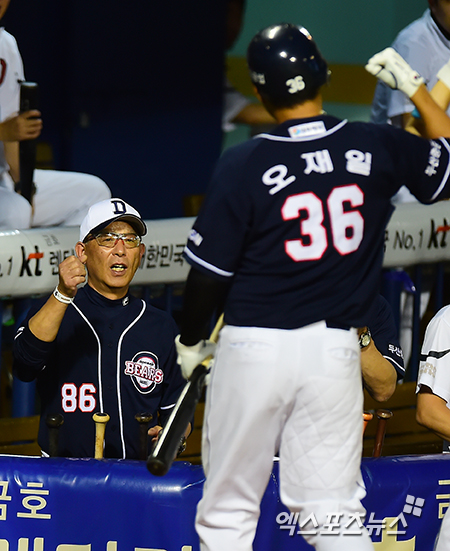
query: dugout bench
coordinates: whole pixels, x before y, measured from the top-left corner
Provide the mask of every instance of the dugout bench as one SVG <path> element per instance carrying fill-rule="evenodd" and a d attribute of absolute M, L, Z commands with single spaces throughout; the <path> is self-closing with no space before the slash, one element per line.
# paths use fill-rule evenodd
<path fill-rule="evenodd" d="M 442 439 L 424 427 L 418 424 L 416 420 L 416 407 L 415 382 L 407 382 L 398 385 L 393 395 L 388 401 L 381 403 L 371 398 L 367 391 L 364 391 L 364 411 L 373 413 L 373 419 L 367 424 L 363 437 L 363 457 L 372 457 L 377 446 L 381 446 L 381 456 L 389 456 L 423 454 L 438 454 L 442 452 Z M 201 465 L 201 437 L 204 408 L 204 399 L 199 402 L 195 413 L 193 430 L 187 441 L 187 446 L 185 451 L 179 459 L 190 462 L 197 465 Z M 386 420 L 384 431 L 379 437 L 382 441 L 377 445 L 377 431 L 380 423 L 376 413 L 380 411 L 390 411 L 392 416 Z"/>
<path fill-rule="evenodd" d="M 377 446 L 381 446 L 381 456 L 413 455 L 418 454 L 442 454 L 442 439 L 424 427 L 418 424 L 416 420 L 416 396 L 415 391 L 416 383 L 412 381 L 403 383 L 398 385 L 393 395 L 388 401 L 381 403 L 371 398 L 367 391 L 364 391 L 364 411 L 373 413 L 373 419 L 367 424 L 363 437 L 363 457 L 372 457 Z M 203 421 L 204 405 L 204 399 L 199 402 L 195 413 L 193 430 L 187 442 L 186 450 L 179 459 L 190 462 L 197 465 L 201 465 L 201 434 Z M 391 417 L 386 420 L 382 434 L 377 434 L 381 422 L 376 413 L 381 411 L 391 412 Z M 382 440 L 377 443 L 377 438 Z"/>
<path fill-rule="evenodd" d="M 37 438 L 39 425 L 39 415 L 29 417 L 11 418 L 0 418 L 0 454 L 20 455 L 31 456 L 41 455 L 41 451 L 37 442 Z"/>

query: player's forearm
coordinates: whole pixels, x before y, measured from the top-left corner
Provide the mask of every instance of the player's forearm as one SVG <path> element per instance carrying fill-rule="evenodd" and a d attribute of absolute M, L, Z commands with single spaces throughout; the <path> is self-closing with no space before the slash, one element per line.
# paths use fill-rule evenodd
<path fill-rule="evenodd" d="M 56 338 L 68 306 L 68 304 L 65 304 L 59 301 L 52 295 L 44 305 L 29 321 L 29 330 L 40 340 L 46 342 L 53 342 Z"/>
<path fill-rule="evenodd" d="M 441 81 L 439 79 L 430 92 L 430 95 L 440 108 L 446 111 L 450 103 L 450 89 Z"/>
<path fill-rule="evenodd" d="M 442 108 L 436 103 L 427 90 L 424 84 L 422 84 L 411 98 L 413 102 L 420 114 L 422 133 L 424 137 L 433 139 L 441 137 L 450 137 L 450 119 Z"/>
<path fill-rule="evenodd" d="M 380 402 L 387 401 L 395 391 L 397 378 L 396 371 L 390 362 L 385 358 L 381 354 L 377 349 L 373 340 L 368 347 L 361 350 L 361 365 L 363 381 L 365 387 L 373 399 Z"/>
<path fill-rule="evenodd" d="M 206 275 L 194 268 L 191 268 L 188 277 L 184 294 L 183 308 L 180 331 L 180 342 L 186 346 L 192 346 L 198 343 L 202 339 L 206 338 L 208 333 L 208 325 L 214 313 L 223 303 L 224 297 L 228 289 L 228 284 Z"/>
<path fill-rule="evenodd" d="M 389 47 L 371 57 L 366 65 L 366 70 L 387 84 L 391 88 L 400 90 L 410 98 L 419 112 L 423 123 L 423 136 L 429 138 L 450 137 L 450 119 L 442 108 L 436 103 L 427 90 L 423 79 L 393 48 Z M 448 63 L 438 71 L 437 77 L 450 88 L 450 67 Z"/>
<path fill-rule="evenodd" d="M 10 172 L 12 178 L 16 183 L 20 181 L 20 174 L 19 151 L 19 142 L 4 142 L 3 144 L 4 146 L 5 158 L 10 168 L 9 172 Z"/>
<path fill-rule="evenodd" d="M 10 129 L 10 121 L 11 120 L 7 119 L 1 122 L 0 123 L 0 141 L 4 142 L 11 142 L 13 137 L 13 136 Z"/>
<path fill-rule="evenodd" d="M 430 95 L 439 107 L 444 111 L 446 111 L 450 103 L 450 89 L 441 81 L 439 79 L 430 92 Z M 408 118 L 407 122 L 404 127 L 409 131 L 416 134 L 420 135 L 424 135 L 424 127 L 422 119 L 419 119 L 408 114 Z"/>
<path fill-rule="evenodd" d="M 417 396 L 417 402 L 416 419 L 419 424 L 429 429 L 443 439 L 450 441 L 450 412 L 444 400 L 430 392 L 424 392 L 420 391 Z"/>

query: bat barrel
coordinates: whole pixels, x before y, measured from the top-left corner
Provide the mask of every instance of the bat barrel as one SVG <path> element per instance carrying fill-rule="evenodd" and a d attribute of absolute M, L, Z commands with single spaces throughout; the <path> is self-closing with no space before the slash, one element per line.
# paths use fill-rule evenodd
<path fill-rule="evenodd" d="M 196 408 L 201 396 L 207 374 L 208 374 L 210 361 L 206 359 L 195 368 L 178 399 L 177 402 L 158 439 L 153 447 L 152 452 L 147 460 L 147 467 L 150 472 L 157 476 L 163 476 L 168 472 L 177 454 L 178 449 L 190 422 L 193 419 Z M 210 337 L 211 342 L 217 342 L 220 331 L 224 324 L 224 316 L 221 314 Z"/>
<path fill-rule="evenodd" d="M 39 99 L 38 95 L 39 93 L 39 88 L 37 83 L 25 81 L 20 83 L 20 112 L 22 113 L 34 109 L 38 109 Z"/>
<path fill-rule="evenodd" d="M 147 460 L 147 467 L 150 473 L 156 476 L 165 476 L 170 468 L 171 464 L 172 463 L 168 463 L 157 457 L 150 455 Z"/>
<path fill-rule="evenodd" d="M 36 160 L 36 139 L 19 141 L 19 157 L 20 181 L 17 185 L 19 191 L 31 204 L 34 194 L 34 186 L 33 179 Z M 22 82 L 20 86 L 20 113 L 34 109 L 38 109 L 39 104 L 39 100 L 38 96 L 39 90 L 37 83 L 31 82 Z"/>
<path fill-rule="evenodd" d="M 185 386 L 174 408 L 153 448 L 151 453 L 147 460 L 147 468 L 153 475 L 162 476 L 166 474 L 170 468 L 176 456 L 182 438 L 185 434 L 188 426 L 194 415 L 197 404 L 200 398 L 204 383 L 208 370 L 206 366 L 199 364 L 195 369 Z"/>

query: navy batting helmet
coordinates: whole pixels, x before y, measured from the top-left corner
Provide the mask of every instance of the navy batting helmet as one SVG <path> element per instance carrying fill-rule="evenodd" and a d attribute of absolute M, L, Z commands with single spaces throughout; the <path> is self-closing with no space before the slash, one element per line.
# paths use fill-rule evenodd
<path fill-rule="evenodd" d="M 247 52 L 247 60 L 251 79 L 264 100 L 268 101 L 275 107 L 289 107 L 315 97 L 319 88 L 328 81 L 329 73 L 327 63 L 321 55 L 314 41 L 309 33 L 304 27 L 284 23 L 271 26 L 257 33 L 250 43 Z"/>

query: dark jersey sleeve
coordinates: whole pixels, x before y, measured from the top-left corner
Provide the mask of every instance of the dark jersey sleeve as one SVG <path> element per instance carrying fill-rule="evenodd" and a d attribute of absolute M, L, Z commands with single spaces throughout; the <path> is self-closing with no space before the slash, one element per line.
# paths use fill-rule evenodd
<path fill-rule="evenodd" d="M 405 371 L 403 356 L 403 352 L 398 339 L 398 333 L 390 304 L 383 296 L 379 295 L 376 300 L 370 312 L 367 324 L 371 332 L 375 345 L 382 356 L 391 362 L 397 373 L 397 380 L 403 379 Z"/>
<path fill-rule="evenodd" d="M 184 295 L 184 299 L 181 323 L 180 341 L 187 346 L 191 346 L 197 343 L 203 338 L 207 338 L 206 329 L 215 311 L 219 313 L 223 312 L 223 306 L 228 286 L 228 282 L 219 280 L 209 275 L 198 270 L 194 267 L 191 267 L 187 280 Z"/>
<path fill-rule="evenodd" d="M 400 184 L 406 185 L 411 192 L 421 203 L 430 204 L 450 196 L 450 150 L 449 141 L 445 138 L 427 140 L 389 125 L 383 125 L 390 135 L 385 135 L 384 139 L 393 156 L 397 174 L 402 176 Z"/>
<path fill-rule="evenodd" d="M 252 201 L 247 187 L 245 183 L 245 167 L 255 145 L 252 141 L 233 147 L 223 153 L 208 188 L 206 197 L 198 216 L 189 235 L 184 253 L 186 260 L 198 270 L 226 283 L 230 282 L 239 264 L 242 251 L 249 237 L 252 217 Z M 227 239 L 220 239 L 220 251 L 211 235 L 215 237 L 224 235 Z"/>
<path fill-rule="evenodd" d="M 31 309 L 23 323 L 21 324 L 16 333 L 13 345 L 13 373 L 20 380 L 27 382 L 33 381 L 44 368 L 54 348 L 55 343 L 42 341 L 35 336 L 29 329 L 29 319 L 39 310 L 43 303 L 41 300 L 36 306 Z"/>

